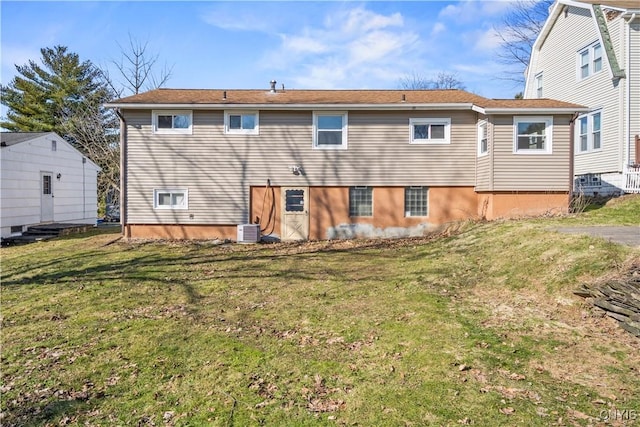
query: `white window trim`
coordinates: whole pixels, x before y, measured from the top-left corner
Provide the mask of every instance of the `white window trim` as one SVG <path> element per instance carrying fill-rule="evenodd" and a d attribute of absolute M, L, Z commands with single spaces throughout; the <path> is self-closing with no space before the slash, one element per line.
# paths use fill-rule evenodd
<path fill-rule="evenodd" d="M 477 157 L 483 157 L 488 155 L 489 148 L 488 127 L 488 120 L 481 120 L 477 126 L 477 138 L 478 136 L 477 145 Z M 486 134 L 486 144 L 487 146 L 486 151 L 482 151 L 482 138 L 483 134 L 482 130 L 483 126 Z"/>
<path fill-rule="evenodd" d="M 451 123 L 451 118 L 409 118 L 410 144 L 425 145 L 433 145 L 450 144 L 451 139 L 450 135 Z M 414 125 L 444 125 L 445 137 L 444 139 L 414 139 Z"/>
<path fill-rule="evenodd" d="M 580 155 L 590 153 L 598 152 L 602 151 L 603 139 L 602 137 L 603 133 L 603 124 L 602 120 L 603 118 L 602 109 L 599 109 L 579 116 L 575 121 L 575 129 L 574 133 L 575 137 L 575 154 Z M 600 114 L 600 148 L 593 148 L 593 118 L 596 114 Z M 581 150 L 580 129 L 580 120 L 587 117 L 587 150 Z"/>
<path fill-rule="evenodd" d="M 154 209 L 165 210 L 184 210 L 188 209 L 188 189 L 184 188 L 158 188 L 154 190 Z M 159 205 L 158 200 L 158 195 L 161 193 L 184 193 L 184 201 L 185 201 L 183 206 L 172 206 L 174 205 L 169 206 Z"/>
<path fill-rule="evenodd" d="M 589 45 L 577 51 L 576 58 L 576 75 L 577 81 L 583 81 L 603 71 L 605 67 L 604 66 L 605 57 L 604 56 L 604 49 L 599 41 L 595 41 Z M 600 70 L 596 71 L 594 69 L 594 51 L 596 46 L 600 46 L 601 54 L 601 66 Z M 587 63 L 588 67 L 588 73 L 586 77 L 582 77 L 581 70 L 581 57 L 584 52 L 588 53 Z"/>
<path fill-rule="evenodd" d="M 345 111 L 313 111 L 313 149 L 322 150 L 346 150 L 348 147 L 348 113 Z M 343 116 L 342 135 L 342 145 L 318 145 L 318 128 L 317 124 L 320 116 Z"/>
<path fill-rule="evenodd" d="M 259 135 L 259 111 L 245 110 L 225 110 L 224 120 L 225 134 L 231 134 L 254 135 Z M 230 115 L 254 115 L 256 125 L 254 129 L 230 129 Z"/>
<path fill-rule="evenodd" d="M 513 150 L 514 154 L 533 155 L 552 154 L 553 116 L 514 116 L 513 125 Z M 518 149 L 518 124 L 524 122 L 545 122 L 545 149 Z"/>
<path fill-rule="evenodd" d="M 536 98 L 543 98 L 543 72 L 539 72 L 535 77 L 536 91 Z"/>
<path fill-rule="evenodd" d="M 152 110 L 152 126 L 154 134 L 192 134 L 193 122 L 193 114 L 192 110 Z M 158 116 L 162 116 L 166 115 L 189 115 L 189 128 L 174 128 L 168 129 L 162 128 L 158 128 Z"/>

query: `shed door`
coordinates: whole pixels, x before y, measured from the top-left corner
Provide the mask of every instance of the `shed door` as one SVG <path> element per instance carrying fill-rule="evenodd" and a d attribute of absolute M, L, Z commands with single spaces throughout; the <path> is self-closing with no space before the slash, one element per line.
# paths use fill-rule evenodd
<path fill-rule="evenodd" d="M 284 187 L 281 189 L 282 197 L 282 241 L 308 240 L 309 236 L 309 214 L 308 187 Z"/>
<path fill-rule="evenodd" d="M 54 208 L 53 197 L 53 174 L 50 172 L 41 172 L 41 222 L 53 222 L 53 212 Z"/>

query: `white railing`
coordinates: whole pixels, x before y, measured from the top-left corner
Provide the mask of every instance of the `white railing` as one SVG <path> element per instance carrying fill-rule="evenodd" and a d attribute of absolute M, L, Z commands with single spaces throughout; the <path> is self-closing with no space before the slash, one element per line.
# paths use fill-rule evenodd
<path fill-rule="evenodd" d="M 628 193 L 640 193 L 640 166 L 637 165 L 633 166 L 629 166 L 625 167 L 623 174 L 623 178 L 625 185 L 624 191 Z"/>

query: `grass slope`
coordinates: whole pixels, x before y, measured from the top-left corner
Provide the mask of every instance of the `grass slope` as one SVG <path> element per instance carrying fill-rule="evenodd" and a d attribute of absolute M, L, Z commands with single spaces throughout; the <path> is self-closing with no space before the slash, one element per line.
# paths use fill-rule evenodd
<path fill-rule="evenodd" d="M 632 198 L 574 217 L 466 224 L 455 233 L 435 239 L 384 241 L 351 241 L 241 246 L 216 246 L 204 243 L 125 243 L 112 234 L 79 235 L 38 244 L 2 249 L 2 335 L 1 424 L 8 426 L 73 425 L 391 425 L 593 425 L 607 420 L 631 425 L 640 415 L 640 342 L 571 293 L 580 282 L 619 272 L 640 257 L 640 250 L 584 236 L 563 235 L 549 229 L 578 224 L 639 224 L 640 198 Z"/>

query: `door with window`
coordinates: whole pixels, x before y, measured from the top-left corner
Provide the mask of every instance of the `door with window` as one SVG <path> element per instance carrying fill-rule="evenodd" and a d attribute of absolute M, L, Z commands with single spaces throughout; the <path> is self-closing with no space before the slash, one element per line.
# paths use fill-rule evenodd
<path fill-rule="evenodd" d="M 41 172 L 41 222 L 52 222 L 53 220 L 54 207 L 53 198 L 53 173 L 49 172 Z"/>
<path fill-rule="evenodd" d="M 309 204 L 308 197 L 309 191 L 308 187 L 284 187 L 281 189 L 282 195 L 282 241 L 308 240 L 309 236 Z"/>

